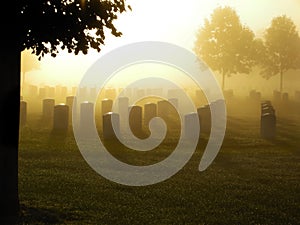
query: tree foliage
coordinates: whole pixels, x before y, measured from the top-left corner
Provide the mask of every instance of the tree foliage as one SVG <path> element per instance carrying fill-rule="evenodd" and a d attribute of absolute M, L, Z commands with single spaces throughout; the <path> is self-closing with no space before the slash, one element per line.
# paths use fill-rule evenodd
<path fill-rule="evenodd" d="M 33 53 L 37 55 L 41 58 L 45 54 L 50 53 L 54 58 L 59 51 L 59 48 L 68 50 L 68 52 L 77 54 L 80 52 L 87 54 L 89 47 L 100 51 L 105 39 L 105 28 L 109 30 L 114 36 L 120 36 L 122 33 L 118 31 L 113 23 L 118 18 L 118 14 L 125 12 L 130 6 L 125 4 L 125 0 L 112 0 L 108 1 L 102 0 L 19 0 L 17 8 L 17 19 L 19 26 L 18 44 L 20 52 L 26 49 L 33 49 Z"/>
<path fill-rule="evenodd" d="M 261 62 L 263 69 L 261 74 L 264 78 L 268 79 L 273 76 L 279 74 L 281 75 L 281 81 L 280 88 L 282 92 L 282 75 L 287 71 L 291 69 L 300 69 L 300 38 L 298 32 L 294 23 L 291 19 L 284 15 L 273 18 L 270 27 L 266 29 L 265 34 L 265 56 Z"/>
<path fill-rule="evenodd" d="M 223 89 L 224 87 L 224 78 L 233 74 L 240 73 L 249 73 L 256 62 L 255 55 L 258 54 L 256 46 L 257 46 L 261 43 L 255 40 L 253 32 L 247 27 L 242 25 L 236 11 L 229 7 L 217 7 L 211 15 L 210 20 L 206 19 L 203 27 L 199 29 L 194 49 L 195 53 L 213 70 L 218 72 L 223 75 Z"/>

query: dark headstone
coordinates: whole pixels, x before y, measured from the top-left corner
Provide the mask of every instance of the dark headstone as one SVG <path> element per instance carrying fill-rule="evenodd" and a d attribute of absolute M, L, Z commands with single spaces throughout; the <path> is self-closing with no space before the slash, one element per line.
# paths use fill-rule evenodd
<path fill-rule="evenodd" d="M 203 133 L 210 133 L 211 127 L 211 114 L 209 105 L 205 105 L 205 106 L 198 108 L 197 111 L 199 117 L 200 127 L 200 132 Z"/>
<path fill-rule="evenodd" d="M 144 124 L 145 126 L 149 126 L 149 123 L 151 119 L 157 116 L 157 105 L 154 103 L 148 103 L 144 105 Z"/>
<path fill-rule="evenodd" d="M 272 105 L 270 101 L 265 101 L 261 103 L 261 126 L 260 131 L 262 139 L 263 138 L 270 139 L 274 139 L 276 135 L 276 119 L 275 110 Z"/>
<path fill-rule="evenodd" d="M 27 121 L 27 102 L 26 102 L 22 100 L 20 102 L 20 127 L 22 127 L 26 125 Z"/>
<path fill-rule="evenodd" d="M 271 113 L 265 113 L 261 115 L 261 137 L 263 138 L 270 139 L 274 139 L 276 135 L 276 118 L 275 114 Z"/>
<path fill-rule="evenodd" d="M 53 127 L 53 131 L 56 132 L 66 132 L 68 131 L 69 121 L 69 108 L 67 105 L 63 104 L 59 104 L 54 106 Z"/>
<path fill-rule="evenodd" d="M 103 138 L 107 140 L 116 138 L 116 133 L 119 133 L 120 131 L 120 125 L 119 114 L 111 112 L 109 112 L 104 115 L 103 116 Z M 113 125 L 114 123 L 114 127 Z"/>
<path fill-rule="evenodd" d="M 113 101 L 114 100 L 108 99 L 103 99 L 101 102 L 101 111 L 102 115 L 106 115 L 105 114 L 112 111 Z"/>
<path fill-rule="evenodd" d="M 132 132 L 135 136 L 140 137 L 141 137 L 142 133 L 142 107 L 138 106 L 131 106 L 128 108 L 129 112 L 129 125 Z"/>
<path fill-rule="evenodd" d="M 54 111 L 55 101 L 54 99 L 44 99 L 43 102 L 42 110 L 43 114 L 43 118 L 45 122 L 48 122 L 52 121 Z"/>

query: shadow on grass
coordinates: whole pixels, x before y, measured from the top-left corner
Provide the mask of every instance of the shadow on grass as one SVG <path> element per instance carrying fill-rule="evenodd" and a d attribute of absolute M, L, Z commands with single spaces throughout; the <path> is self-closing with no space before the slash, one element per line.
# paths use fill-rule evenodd
<path fill-rule="evenodd" d="M 57 211 L 59 210 L 54 209 L 38 208 L 30 207 L 23 205 L 21 205 L 21 210 L 19 219 L 17 223 L 16 222 L 17 225 L 22 224 L 37 224 L 35 225 L 42 224 L 65 224 L 71 221 L 75 221 L 76 220 L 75 215 L 71 214 L 67 212 L 63 212 L 63 210 Z"/>

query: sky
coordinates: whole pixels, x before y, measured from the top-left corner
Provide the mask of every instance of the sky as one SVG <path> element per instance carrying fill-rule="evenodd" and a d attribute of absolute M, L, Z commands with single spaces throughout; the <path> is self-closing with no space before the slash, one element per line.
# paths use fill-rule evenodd
<path fill-rule="evenodd" d="M 77 86 L 87 70 L 97 59 L 114 49 L 130 43 L 142 41 L 163 41 L 178 45 L 188 50 L 192 51 L 196 36 L 197 31 L 202 25 L 205 18 L 208 18 L 216 7 L 228 5 L 235 9 L 240 17 L 241 22 L 251 28 L 258 36 L 262 35 L 264 29 L 270 25 L 272 18 L 285 14 L 289 17 L 296 23 L 298 31 L 300 31 L 300 0 L 199 0 L 128 0 L 127 3 L 131 5 L 132 11 L 124 12 L 115 22 L 116 28 L 124 34 L 120 37 L 115 37 L 107 33 L 105 44 L 100 53 L 91 49 L 87 55 L 80 54 L 76 56 L 62 51 L 56 58 L 46 55 L 40 62 L 39 69 L 31 71 L 26 74 L 26 81 L 28 84 L 41 85 L 60 85 Z M 26 64 L 26 58 L 22 56 L 22 64 Z"/>

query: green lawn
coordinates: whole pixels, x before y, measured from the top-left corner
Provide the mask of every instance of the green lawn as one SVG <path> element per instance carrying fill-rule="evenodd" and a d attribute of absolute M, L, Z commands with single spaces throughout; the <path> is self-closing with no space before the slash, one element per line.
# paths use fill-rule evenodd
<path fill-rule="evenodd" d="M 149 186 L 141 187 L 133 187 L 120 185 L 107 180 L 99 175 L 90 168 L 81 156 L 71 131 L 64 137 L 55 137 L 50 134 L 50 128 L 39 125 L 38 120 L 38 115 L 29 115 L 28 125 L 21 130 L 19 158 L 19 189 L 22 208 L 21 224 L 159 224 L 276 224 L 280 225 L 291 224 L 300 224 L 300 116 L 295 113 L 286 117 L 279 117 L 277 125 L 277 138 L 273 141 L 262 140 L 259 135 L 259 118 L 254 115 L 250 116 L 235 114 L 229 115 L 225 140 L 221 150 L 214 162 L 205 172 L 199 172 L 198 167 L 207 138 L 202 134 L 199 146 L 192 158 L 180 172 L 164 182 Z M 162 155 L 169 152 L 169 145 L 165 144 L 156 154 L 141 156 L 138 161 L 160 160 Z M 122 158 L 120 149 L 111 149 Z M 134 156 L 128 152 L 127 157 L 129 162 Z"/>

